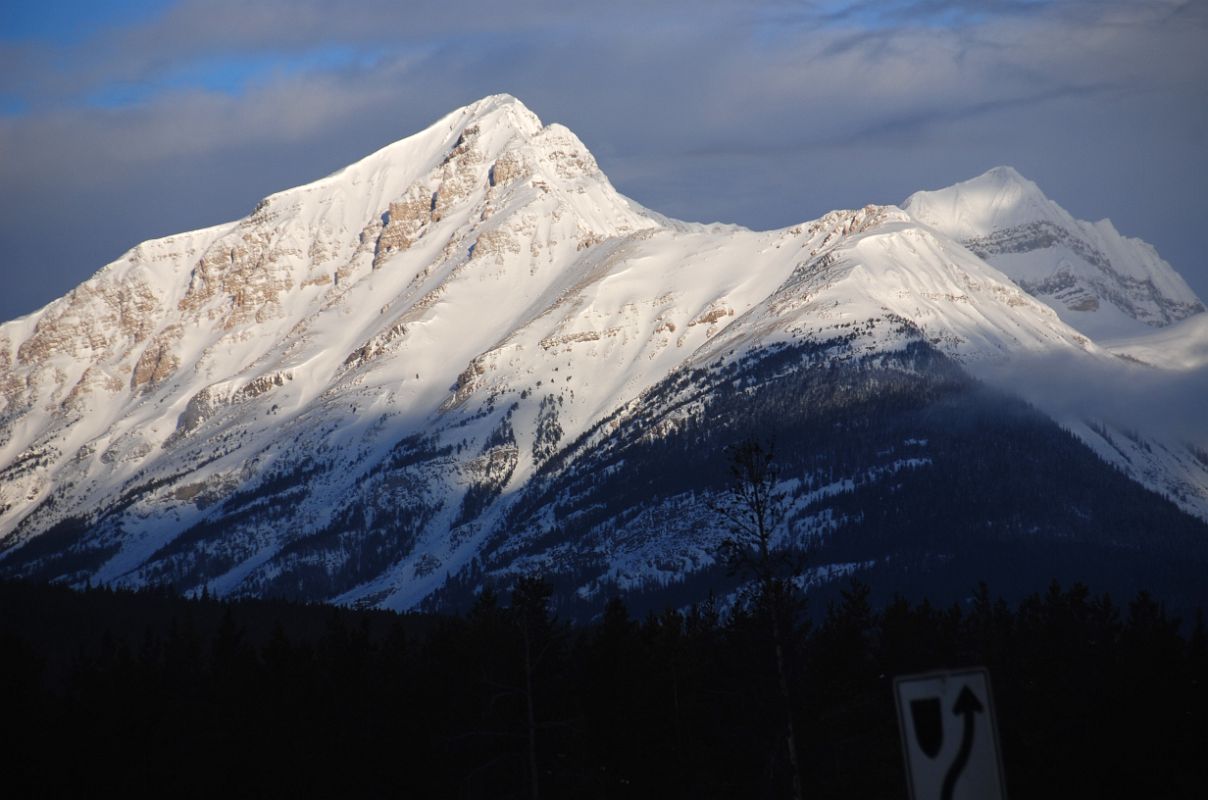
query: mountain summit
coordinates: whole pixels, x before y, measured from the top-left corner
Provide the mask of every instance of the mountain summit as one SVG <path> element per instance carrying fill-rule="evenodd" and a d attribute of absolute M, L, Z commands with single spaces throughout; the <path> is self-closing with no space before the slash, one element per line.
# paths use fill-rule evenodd
<path fill-rule="evenodd" d="M 903 203 L 903 208 L 919 219 L 940 229 L 953 238 L 974 239 L 991 232 L 1039 222 L 1065 224 L 1073 220 L 1047 198 L 1035 183 L 1027 179 L 1011 166 L 998 166 L 974 178 L 940 190 L 916 192 Z"/>
<path fill-rule="evenodd" d="M 972 179 L 944 189 L 914 193 L 902 207 L 915 218 L 958 240 L 1009 276 L 1024 289 L 1053 307 L 1065 322 L 1095 339 L 1135 336 L 1148 327 L 1164 327 L 1204 311 L 1204 305 L 1183 279 L 1147 243 L 1120 235 L 1109 220 L 1093 223 L 1077 220 L 1042 193 L 1038 186 L 1010 167 L 1000 166 Z"/>
<path fill-rule="evenodd" d="M 726 444 L 776 428 L 792 449 L 790 544 L 833 535 L 847 548 L 877 527 L 853 499 L 943 474 L 984 476 L 981 491 L 1036 495 L 1046 466 L 1006 479 L 1012 436 L 1032 442 L 1027 459 L 1103 472 L 1111 506 L 1141 492 L 1041 416 L 984 393 L 966 371 L 1046 353 L 1113 368 L 1118 360 L 977 254 L 986 229 L 1016 231 L 1056 208 L 1013 172 L 1000 170 L 941 193 L 914 196 L 905 208 L 869 206 L 770 232 L 671 221 L 617 194 L 579 138 L 561 125 L 545 125 L 515 98 L 499 94 L 457 110 L 420 132 L 317 182 L 269 196 L 241 221 L 140 244 L 66 296 L 0 330 L 0 572 L 31 577 L 291 597 L 400 608 L 447 601 L 487 580 L 536 570 L 557 574 L 569 595 L 585 600 L 613 590 L 654 591 L 710 573 L 723 531 L 707 512 Z M 1133 475 L 1201 514 L 1208 506 L 1208 466 L 1185 449 Z M 954 514 L 982 535 L 998 521 L 1056 531 L 1103 522 L 1103 509 L 1068 518 L 995 516 L 971 506 Z M 884 545 L 867 545 L 834 557 L 813 579 L 822 581 L 886 558 Z M 967 435 L 991 417 L 990 457 L 972 456 Z M 1154 496 L 1152 518 L 1184 519 Z M 944 231 L 948 218 L 960 220 L 963 245 Z M 1081 223 L 1039 220 L 1069 233 Z M 1108 427 L 1077 428 L 1088 439 Z"/>

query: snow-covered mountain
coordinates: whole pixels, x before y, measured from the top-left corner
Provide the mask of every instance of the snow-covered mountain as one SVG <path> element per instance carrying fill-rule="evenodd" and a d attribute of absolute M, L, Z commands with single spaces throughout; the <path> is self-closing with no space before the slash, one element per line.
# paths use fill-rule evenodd
<path fill-rule="evenodd" d="M 1162 431 L 1159 418 L 1178 400 L 1169 394 L 1198 392 L 1208 381 L 1202 376 L 1183 377 L 1203 368 L 1208 347 L 1208 316 L 1201 301 L 1176 271 L 1146 242 L 1120 235 L 1108 219 L 1093 223 L 1075 219 L 1011 167 L 997 167 L 977 177 L 937 191 L 921 191 L 910 196 L 902 206 L 912 217 L 965 245 L 1028 292 L 1054 309 L 1064 322 L 1095 341 L 1098 346 L 1142 368 L 1117 367 L 1104 372 L 1083 361 L 1050 360 L 1037 366 L 1035 361 L 982 372 L 981 376 L 1010 386 L 1075 431 L 1105 459 L 1152 488 L 1176 498 L 1190 511 L 1208 516 L 1203 453 L 1208 446 L 1208 425 L 1172 436 Z M 1126 403 L 1106 401 L 1105 396 L 1127 394 L 1137 385 L 1150 387 L 1151 398 L 1133 397 Z"/>
<path fill-rule="evenodd" d="M 1147 322 L 1167 322 L 1194 312 L 1198 300 L 1147 246 L 1066 219 L 1027 182 L 1001 170 L 944 192 L 913 196 L 905 208 L 869 206 L 770 232 L 671 221 L 617 194 L 575 134 L 539 119 L 510 95 L 483 99 L 325 179 L 268 197 L 241 221 L 141 244 L 61 299 L 0 329 L 0 571 L 75 582 L 170 583 L 183 588 L 409 607 L 490 574 L 560 569 L 581 598 L 605 589 L 662 586 L 711 568 L 717 531 L 692 489 L 632 495 L 626 476 L 644 474 L 653 442 L 676 443 L 706 415 L 721 419 L 744 401 L 784 403 L 785 381 L 818 401 L 781 416 L 805 413 L 799 431 L 818 423 L 814 411 L 881 396 L 898 398 L 875 412 L 893 424 L 863 426 L 825 469 L 798 453 L 793 536 L 822 535 L 865 520 L 866 512 L 838 511 L 853 490 L 951 460 L 960 448 L 928 414 L 900 431 L 904 410 L 952 405 L 968 418 L 979 394 L 962 370 L 985 374 L 1027 358 L 1059 358 L 1112 370 L 1124 363 L 1045 305 L 1052 297 L 997 261 L 1023 240 L 993 236 L 1034 223 L 1064 251 L 1089 260 L 1086 240 L 1115 259 L 1136 251 L 1147 261 L 1079 261 L 1141 288 L 1119 307 Z M 1133 477 L 1208 515 L 1208 456 L 1187 448 Z M 1003 197 L 1026 196 L 1015 211 L 970 189 L 991 180 Z M 1104 423 L 1090 420 L 1077 432 L 1090 442 L 1112 435 Z M 864 556 L 821 569 L 816 579 L 841 574 Z M 717 428 L 709 452 L 730 429 Z M 1154 445 L 1134 435 L 1138 452 Z"/>
<path fill-rule="evenodd" d="M 1161 328 L 1205 311 L 1201 301 L 1173 268 L 1142 240 L 1122 236 L 1108 219 L 1093 223 L 1077 220 L 1011 167 L 996 167 L 980 176 L 937 191 L 921 191 L 910 196 L 902 206 L 910 215 L 966 245 L 1029 292 L 1051 306 L 1066 323 L 1096 340 L 1142 334 L 1145 326 Z"/>

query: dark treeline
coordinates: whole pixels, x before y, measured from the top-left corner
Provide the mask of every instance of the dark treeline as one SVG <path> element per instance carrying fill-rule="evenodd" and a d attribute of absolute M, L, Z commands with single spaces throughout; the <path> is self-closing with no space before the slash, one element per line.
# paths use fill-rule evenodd
<path fill-rule="evenodd" d="M 324 797 L 504 798 L 787 797 L 790 783 L 767 616 L 757 597 L 723 616 L 709 606 L 634 620 L 620 601 L 609 602 L 593 623 L 570 627 L 550 611 L 548 585 L 530 578 L 503 595 L 487 591 L 464 617 L 420 617 L 264 602 L 188 601 L 160 592 L 74 591 L 30 584 L 0 583 L 0 681 L 5 693 L 0 758 L 5 796 Z M 897 601 L 875 610 L 866 587 L 854 583 L 811 624 L 800 604 L 785 636 L 804 793 L 809 798 L 900 798 L 906 795 L 892 691 L 893 676 L 942 667 L 986 665 L 992 676 L 1009 790 L 1012 797 L 1199 797 L 1208 783 L 1208 640 L 1201 618 L 1180 624 L 1145 594 L 1121 607 L 1080 587 L 1051 589 L 1011 607 L 982 590 L 961 606 L 940 608 Z"/>

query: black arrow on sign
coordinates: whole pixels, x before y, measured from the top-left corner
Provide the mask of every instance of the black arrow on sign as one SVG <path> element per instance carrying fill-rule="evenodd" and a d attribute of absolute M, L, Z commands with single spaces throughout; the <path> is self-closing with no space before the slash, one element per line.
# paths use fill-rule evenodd
<path fill-rule="evenodd" d="M 953 708 L 953 715 L 964 716 L 963 734 L 961 743 L 955 759 L 945 775 L 941 796 L 942 800 L 952 800 L 956 782 L 966 768 L 971 752 L 975 727 L 974 715 L 983 711 L 984 707 L 967 685 L 962 690 Z"/>

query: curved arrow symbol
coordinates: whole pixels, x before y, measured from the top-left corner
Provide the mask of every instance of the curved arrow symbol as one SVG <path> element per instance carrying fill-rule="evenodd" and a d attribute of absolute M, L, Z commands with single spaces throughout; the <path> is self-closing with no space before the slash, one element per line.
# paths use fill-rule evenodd
<path fill-rule="evenodd" d="M 964 716 L 963 735 L 956 757 L 946 773 L 942 788 L 941 800 L 952 800 L 956 782 L 967 766 L 971 752 L 975 727 L 974 715 L 983 711 L 984 707 L 969 687 L 964 686 L 953 708 L 953 715 Z"/>

